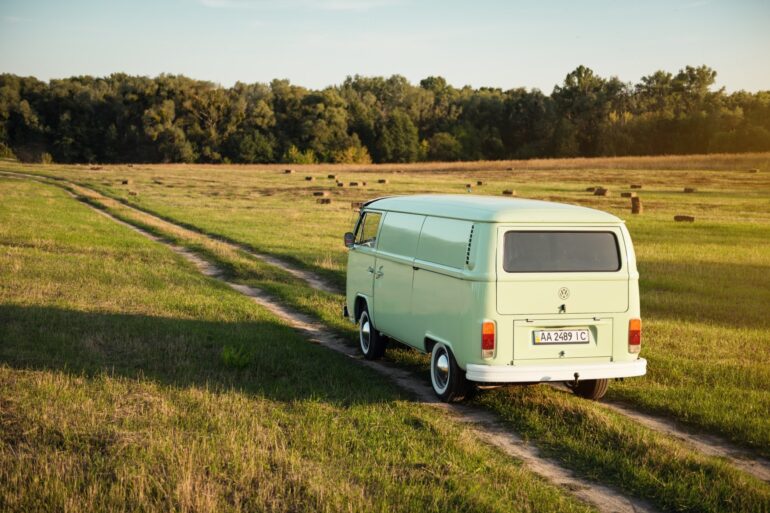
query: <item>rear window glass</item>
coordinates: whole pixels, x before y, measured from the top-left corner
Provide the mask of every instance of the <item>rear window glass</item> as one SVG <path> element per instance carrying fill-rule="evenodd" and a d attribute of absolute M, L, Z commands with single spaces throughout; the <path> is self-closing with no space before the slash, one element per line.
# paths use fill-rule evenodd
<path fill-rule="evenodd" d="M 620 270 L 619 249 L 615 235 L 610 232 L 567 232 L 545 231 L 510 231 L 505 233 L 503 267 L 506 272 L 610 272 Z"/>

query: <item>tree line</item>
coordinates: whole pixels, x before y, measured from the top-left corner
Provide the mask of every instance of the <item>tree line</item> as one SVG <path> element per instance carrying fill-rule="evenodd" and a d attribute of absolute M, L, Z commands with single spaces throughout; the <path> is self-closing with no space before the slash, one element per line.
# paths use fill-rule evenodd
<path fill-rule="evenodd" d="M 281 80 L 253 84 L 237 83 L 229 88 L 183 76 L 163 75 L 153 78 L 118 73 L 102 78 L 86 76 L 46 81 L 9 74 L 0 74 L 0 154 L 30 161 L 73 163 L 156 162 L 310 163 L 321 162 L 348 163 L 516 159 L 540 157 L 573 157 L 761 151 L 770 150 L 770 91 L 725 93 L 724 89 L 714 90 L 716 72 L 707 66 L 687 67 L 675 74 L 659 70 L 634 84 L 600 76 L 580 65 L 547 95 L 538 90 L 454 87 L 441 77 L 427 77 L 414 86 L 402 76 L 380 77 L 349 76 L 342 84 L 315 91 Z"/>

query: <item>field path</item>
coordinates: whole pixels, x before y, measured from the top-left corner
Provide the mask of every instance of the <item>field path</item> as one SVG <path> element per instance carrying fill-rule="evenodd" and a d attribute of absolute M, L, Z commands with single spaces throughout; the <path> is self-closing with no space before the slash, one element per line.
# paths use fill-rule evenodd
<path fill-rule="evenodd" d="M 466 424 L 478 438 L 521 461 L 533 472 L 565 489 L 578 498 L 592 505 L 604 513 L 619 513 L 652 512 L 656 511 L 648 504 L 638 499 L 627 497 L 615 489 L 579 478 L 555 461 L 541 455 L 538 449 L 532 444 L 523 440 L 492 414 L 466 405 L 451 405 L 438 401 L 429 384 L 408 371 L 379 362 L 374 362 L 362 359 L 355 348 L 350 346 L 310 316 L 296 311 L 278 303 L 267 294 L 256 288 L 227 281 L 221 269 L 185 248 L 172 244 L 153 234 L 118 218 L 88 203 L 83 202 L 97 213 L 155 242 L 163 244 L 193 264 L 202 274 L 218 280 L 248 297 L 305 335 L 310 341 L 347 356 L 353 361 L 388 377 L 400 387 L 413 395 L 418 402 L 442 409 L 456 421 Z M 82 199 L 67 183 L 61 182 L 73 198 Z M 28 175 L 23 178 L 31 178 L 50 184 L 55 184 L 40 177 Z"/>

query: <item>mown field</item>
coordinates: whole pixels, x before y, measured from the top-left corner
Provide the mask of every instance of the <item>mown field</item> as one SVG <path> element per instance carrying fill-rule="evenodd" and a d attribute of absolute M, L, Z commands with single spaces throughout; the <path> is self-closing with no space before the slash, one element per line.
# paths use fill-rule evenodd
<path fill-rule="evenodd" d="M 227 248 L 201 235 L 160 223 L 126 208 L 123 201 L 208 234 L 224 237 L 315 271 L 342 287 L 346 254 L 340 238 L 356 219 L 350 203 L 384 195 L 423 192 L 464 192 L 470 183 L 474 193 L 499 195 L 503 189 L 515 189 L 517 196 L 575 203 L 607 210 L 626 219 L 635 242 L 640 267 L 644 329 L 643 355 L 650 361 L 647 377 L 613 383 L 608 398 L 674 418 L 696 430 L 718 434 L 761 455 L 770 456 L 770 338 L 766 313 L 770 292 L 770 154 L 740 156 L 552 161 L 454 165 L 386 166 L 360 169 L 341 166 L 294 167 L 293 174 L 284 174 L 284 167 L 128 166 L 29 166 L 2 164 L 0 169 L 67 178 L 118 200 L 93 199 L 112 213 L 198 252 L 226 269 L 231 279 L 258 286 L 289 305 L 315 315 L 343 336 L 352 337 L 352 328 L 339 318 L 341 295 L 317 292 L 287 273 Z M 160 396 L 194 393 L 214 394 L 207 407 L 212 411 L 235 389 L 249 401 L 267 401 L 260 411 L 271 411 L 277 400 L 264 389 L 279 388 L 299 412 L 282 426 L 298 423 L 308 404 L 357 425 L 361 414 L 311 391 L 332 378 L 294 382 L 300 375 L 284 360 L 284 375 L 265 383 L 276 361 L 305 351 L 299 339 L 290 349 L 272 346 L 281 323 L 260 324 L 225 349 L 226 331 L 199 338 L 208 327 L 192 321 L 212 318 L 214 327 L 234 313 L 228 303 L 195 307 L 195 294 L 231 294 L 199 277 L 195 293 L 150 286 L 171 278 L 152 263 L 157 256 L 127 250 L 137 237 L 87 211 L 71 220 L 72 211 L 85 208 L 48 186 L 3 181 L 3 258 L 12 259 L 7 269 L 25 268 L 30 257 L 49 261 L 36 276 L 18 271 L 1 277 L 5 317 L 3 340 L 14 341 L 0 349 L 3 370 L 16 395 L 40 379 L 82 380 L 70 385 L 82 399 L 108 392 L 104 380 L 158 387 Z M 601 407 L 546 387 L 487 390 L 474 399 L 579 474 L 653 502 L 659 509 L 677 511 L 760 511 L 770 508 L 770 487 L 713 458 L 704 457 L 674 439 L 642 427 Z M 84 239 L 76 249 L 78 227 L 87 223 L 105 224 L 109 244 L 124 246 L 111 265 L 162 274 L 131 274 L 113 291 L 112 277 L 72 272 L 89 267 L 89 261 L 74 263 L 52 257 L 56 254 L 78 254 L 95 245 Z M 151 350 L 124 349 L 123 337 L 156 338 L 157 327 L 135 322 L 135 315 L 164 318 L 193 339 L 162 340 L 167 360 L 154 358 Z M 436 413 L 412 404 L 381 380 L 362 388 L 378 397 L 375 404 L 388 410 L 384 422 L 404 421 L 403 407 L 436 422 Z M 324 499 L 279 495 L 278 510 L 296 500 L 333 510 L 346 503 L 353 475 L 332 473 Z M 37 409 L 57 398 L 39 391 L 3 409 L 14 412 L 6 424 L 40 422 Z M 540 510 L 576 506 L 554 489 L 547 498 L 530 496 L 520 504 Z M 398 348 L 389 354 L 390 361 L 424 374 L 425 357 Z M 19 487 L 37 465 L 52 464 L 44 455 L 25 467 L 17 466 L 2 476 Z M 628 200 L 619 195 L 638 183 L 645 213 L 632 217 Z M 352 509 L 393 507 L 384 493 L 366 502 L 352 502 Z M 191 354 L 182 365 L 170 365 L 179 349 L 200 346 L 208 350 Z M 404 469 L 394 469 L 376 488 L 393 490 Z M 34 319 L 59 319 L 60 328 L 41 334 Z M 403 509 L 426 506 L 418 484 Z M 127 326 L 131 336 L 105 336 L 105 325 Z M 188 373 L 217 377 L 168 382 L 169 376 Z M 598 185 L 610 188 L 608 197 L 594 197 L 585 188 Z M 499 454 L 485 461 L 496 469 L 511 469 Z M 361 462 L 360 474 L 382 469 L 380 461 Z M 86 298 L 90 289 L 105 290 L 104 304 Z M 331 205 L 318 205 L 312 192 L 328 191 Z M 343 451 L 336 453 L 317 468 L 344 463 Z M 79 315 L 94 309 L 118 315 L 115 319 Z M 307 372 L 323 373 L 327 362 L 314 359 Z M 99 267 L 108 265 L 107 250 L 94 250 Z M 695 215 L 696 223 L 674 223 L 675 214 Z M 244 436 L 233 421 L 225 431 L 232 437 Z M 448 442 L 463 460 L 471 449 Z M 488 493 L 473 487 L 466 492 L 489 501 Z M 206 426 L 194 426 L 193 438 L 204 435 Z M 93 477 L 92 486 L 106 486 L 106 478 Z M 63 486 L 57 496 L 63 499 L 74 489 Z M 58 198 L 49 212 L 40 205 Z M 127 480 L 113 488 L 125 494 Z M 34 449 L 43 440 L 23 441 Z M 135 439 L 123 444 L 136 452 Z M 438 500 L 460 500 L 449 493 Z M 302 439 L 308 434 L 299 427 L 296 436 Z M 693 193 L 682 193 L 684 186 L 698 189 Z M 158 301 L 167 309 L 157 316 Z"/>

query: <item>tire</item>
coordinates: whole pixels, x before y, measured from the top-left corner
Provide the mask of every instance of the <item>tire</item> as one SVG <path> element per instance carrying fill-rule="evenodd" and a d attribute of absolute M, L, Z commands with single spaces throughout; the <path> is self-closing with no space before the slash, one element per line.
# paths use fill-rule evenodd
<path fill-rule="evenodd" d="M 365 307 L 360 316 L 358 324 L 359 330 L 359 347 L 364 357 L 369 360 L 376 360 L 383 356 L 386 345 L 386 340 L 376 329 L 369 315 L 368 309 Z"/>
<path fill-rule="evenodd" d="M 583 398 L 593 400 L 600 400 L 606 393 L 608 389 L 609 381 L 608 379 L 599 379 L 595 380 L 589 380 L 579 381 L 577 385 L 567 382 L 567 386 L 577 395 Z"/>
<path fill-rule="evenodd" d="M 435 393 L 443 402 L 459 402 L 471 395 L 473 388 L 472 384 L 465 378 L 465 373 L 458 365 L 452 353 L 451 349 L 442 343 L 436 343 L 432 350 L 430 368 L 431 382 Z"/>

